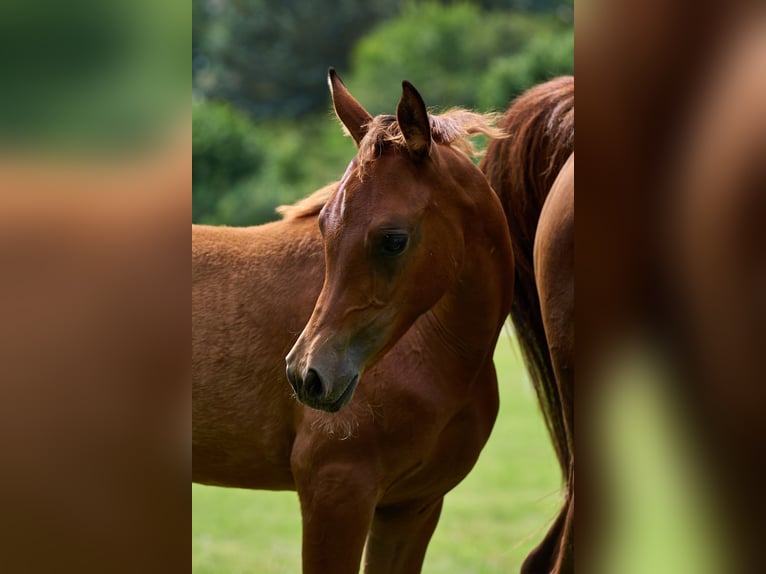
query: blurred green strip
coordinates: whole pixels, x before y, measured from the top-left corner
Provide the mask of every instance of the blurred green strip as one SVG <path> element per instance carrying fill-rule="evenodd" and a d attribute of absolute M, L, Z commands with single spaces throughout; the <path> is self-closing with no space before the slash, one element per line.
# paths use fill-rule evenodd
<path fill-rule="evenodd" d="M 599 543 L 600 572 L 628 574 L 709 574 L 727 571 L 722 566 L 721 534 L 713 522 L 712 495 L 683 411 L 667 391 L 669 378 L 657 358 L 638 350 L 622 362 L 609 378 L 598 411 L 599 418 L 595 435 L 601 437 L 601 444 L 595 445 L 600 459 L 606 462 L 604 470 L 608 488 L 606 538 Z"/>
<path fill-rule="evenodd" d="M 36 0 L 10 0 L 0 4 L 0 69 L 4 70 L 0 94 L 0 146 L 6 150 L 41 150 L 97 152 L 123 150 L 145 145 L 189 109 L 189 90 L 191 82 L 188 65 L 188 53 L 191 37 L 191 10 L 188 3 L 115 0 L 104 2 L 93 0 L 68 0 L 64 2 Z"/>

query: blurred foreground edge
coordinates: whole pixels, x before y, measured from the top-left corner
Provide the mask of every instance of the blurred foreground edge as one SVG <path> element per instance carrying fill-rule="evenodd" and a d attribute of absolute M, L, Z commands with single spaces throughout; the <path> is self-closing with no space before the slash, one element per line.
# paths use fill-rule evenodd
<path fill-rule="evenodd" d="M 0 552 L 5 572 L 188 572 L 188 530 L 191 519 L 188 484 L 190 420 L 189 366 L 190 362 L 190 271 L 188 254 L 191 186 L 191 140 L 187 122 L 152 151 L 142 150 L 128 158 L 59 160 L 6 155 L 0 158 L 0 365 L 0 457 L 3 466 L 0 475 Z"/>
<path fill-rule="evenodd" d="M 645 572 L 652 560 L 621 562 L 618 556 L 604 569 L 605 540 L 615 524 L 636 517 L 615 515 L 624 492 L 611 482 L 615 461 L 605 459 L 600 449 L 610 429 L 598 424 L 611 404 L 601 401 L 621 379 L 613 364 L 634 351 L 658 358 L 662 372 L 641 383 L 665 400 L 677 432 L 692 437 L 676 464 L 683 466 L 686 454 L 695 462 L 685 468 L 688 490 L 700 489 L 705 495 L 698 500 L 715 533 L 716 561 L 705 566 L 711 572 L 750 572 L 762 570 L 762 518 L 766 513 L 761 466 L 766 457 L 766 390 L 762 356 L 766 350 L 766 119 L 766 29 L 762 7 L 746 3 L 615 3 L 598 15 L 579 13 L 576 52 L 578 79 L 577 267 L 578 379 L 576 406 L 580 461 L 577 567 L 584 572 Z M 699 572 L 698 566 L 668 558 L 663 565 L 671 572 Z M 670 506 L 642 527 L 649 530 L 669 520 Z M 657 493 L 642 490 L 647 505 Z M 651 557 L 653 546 L 644 544 L 643 555 Z"/>

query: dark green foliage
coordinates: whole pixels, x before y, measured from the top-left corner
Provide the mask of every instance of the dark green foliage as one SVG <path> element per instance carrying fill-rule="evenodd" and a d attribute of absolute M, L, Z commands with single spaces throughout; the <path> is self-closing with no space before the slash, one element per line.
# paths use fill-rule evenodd
<path fill-rule="evenodd" d="M 479 107 L 501 109 L 507 106 L 510 101 L 528 88 L 560 75 L 570 75 L 574 73 L 573 49 L 574 41 L 573 29 L 569 28 L 561 32 L 541 34 L 531 40 L 524 51 L 498 58 L 492 62 L 477 89 L 477 103 Z"/>
<path fill-rule="evenodd" d="M 195 105 L 193 115 L 193 221 L 204 223 L 225 223 L 231 225 L 253 225 L 277 219 L 276 207 L 302 198 L 325 184 L 338 179 L 355 153 L 354 141 L 345 137 L 338 122 L 329 114 L 299 121 L 277 120 L 256 125 L 250 122 L 245 115 L 226 104 L 209 102 Z"/>
<path fill-rule="evenodd" d="M 203 66 L 205 60 L 206 60 L 202 44 L 207 30 L 211 20 L 211 15 L 208 9 L 206 0 L 192 0 L 192 71 L 194 75 L 198 69 Z"/>
<path fill-rule="evenodd" d="M 239 0 L 216 3 L 218 12 L 202 42 L 202 48 L 207 53 L 206 62 L 197 62 L 201 68 L 195 77 L 196 88 L 208 96 L 221 97 L 236 103 L 255 117 L 296 117 L 320 110 L 329 102 L 324 82 L 328 66 L 333 65 L 341 69 L 347 68 L 348 53 L 358 38 L 371 29 L 379 19 L 397 13 L 399 3 L 395 0 L 340 0 L 330 3 L 311 0 Z"/>
<path fill-rule="evenodd" d="M 257 127 L 262 141 L 268 141 L 269 145 L 264 151 L 264 161 L 262 169 L 248 178 L 243 179 L 220 200 L 210 220 L 233 225 L 253 225 L 277 219 L 276 207 L 293 202 L 308 195 L 323 185 L 339 179 L 355 152 L 353 141 L 343 135 L 340 125 L 329 114 L 297 122 L 284 120 Z"/>
<path fill-rule="evenodd" d="M 384 23 L 360 41 L 353 54 L 352 71 L 348 84 L 354 94 L 374 113 L 390 112 L 398 98 L 400 87 L 397 79 L 407 79 L 417 86 L 430 106 L 442 107 L 459 105 L 470 108 L 505 108 L 513 93 L 502 94 L 497 87 L 491 99 L 482 96 L 482 88 L 497 61 L 516 56 L 524 60 L 514 64 L 521 75 L 516 85 L 510 86 L 514 91 L 520 83 L 530 87 L 537 78 L 547 79 L 553 73 L 566 71 L 559 61 L 572 61 L 572 45 L 565 50 L 570 27 L 555 16 L 508 12 L 484 12 L 475 4 L 458 3 L 447 6 L 432 2 L 408 5 L 400 16 Z M 528 60 L 526 55 L 531 49 L 533 53 Z"/>
<path fill-rule="evenodd" d="M 245 177 L 253 174 L 262 164 L 262 154 L 253 125 L 246 116 L 224 103 L 207 102 L 193 106 L 192 122 L 193 126 L 192 172 L 193 194 L 193 207 L 192 218 L 194 222 L 204 221 L 206 217 L 213 213 L 220 198 L 236 183 Z"/>
<path fill-rule="evenodd" d="M 540 13 L 543 12 L 553 12 L 563 6 L 573 6 L 573 0 L 480 0 L 476 3 L 484 9 L 497 11 L 501 10 L 512 11 L 520 11 Z M 445 0 L 445 4 L 454 3 Z"/>

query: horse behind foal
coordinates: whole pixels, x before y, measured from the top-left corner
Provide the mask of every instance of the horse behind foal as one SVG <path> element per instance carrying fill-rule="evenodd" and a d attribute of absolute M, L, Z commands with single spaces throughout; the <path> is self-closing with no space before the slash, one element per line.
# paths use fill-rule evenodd
<path fill-rule="evenodd" d="M 564 354 L 574 350 L 557 340 L 552 343 L 546 336 L 546 318 L 541 310 L 541 296 L 533 267 L 533 256 L 550 260 L 560 257 L 567 264 L 552 273 L 562 284 L 548 281 L 546 289 L 567 289 L 573 280 L 573 275 L 567 276 L 569 251 L 564 250 L 557 253 L 535 245 L 539 225 L 543 226 L 542 215 L 553 185 L 569 185 L 561 180 L 564 166 L 574 149 L 574 77 L 560 77 L 535 86 L 514 100 L 504 116 L 501 125 L 511 137 L 490 142 L 485 156 L 480 165 L 503 204 L 510 232 L 515 261 L 514 298 L 511 315 L 525 362 L 535 388 L 541 409 L 553 443 L 566 485 L 567 498 L 559 514 L 543 540 L 528 556 L 522 568 L 524 574 L 550 573 L 558 563 L 561 572 L 571 572 L 573 549 L 571 523 L 573 504 L 572 381 L 571 370 L 563 372 L 566 378 L 560 379 L 555 363 L 572 366 L 573 356 Z M 571 317 L 574 303 L 572 298 L 571 309 L 549 306 L 547 312 L 566 313 L 565 317 Z M 533 255 L 533 248 L 543 255 Z M 555 236 L 555 225 L 550 232 Z"/>
<path fill-rule="evenodd" d="M 467 476 L 489 436 L 498 408 L 497 382 L 491 356 L 511 303 L 513 260 L 507 226 L 501 205 L 482 174 L 461 150 L 472 133 L 494 133 L 487 118 L 463 111 L 430 117 L 417 90 L 405 82 L 396 116 L 370 117 L 331 70 L 330 83 L 336 113 L 360 149 L 321 212 L 318 232 L 316 219 L 295 214 L 280 222 L 248 230 L 200 230 L 194 244 L 194 417 L 194 480 L 211 484 L 298 491 L 303 519 L 303 572 L 357 573 L 366 542 L 366 573 L 419 572 L 446 493 Z M 295 400 L 274 355 L 295 343 L 288 356 L 288 378 L 300 403 Z M 324 284 L 317 300 L 316 274 L 324 273 Z M 276 232 L 290 232 L 290 241 L 283 241 Z"/>

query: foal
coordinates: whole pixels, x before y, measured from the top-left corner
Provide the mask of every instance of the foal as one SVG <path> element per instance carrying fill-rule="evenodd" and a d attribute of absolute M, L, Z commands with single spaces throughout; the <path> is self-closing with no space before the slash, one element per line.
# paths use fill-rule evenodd
<path fill-rule="evenodd" d="M 332 69 L 329 78 L 336 113 L 360 149 L 339 184 L 328 189 L 329 198 L 316 223 L 309 203 L 282 222 L 245 230 L 197 228 L 194 237 L 193 339 L 194 343 L 193 480 L 204 483 L 255 488 L 298 490 L 303 518 L 303 572 L 308 573 L 357 573 L 366 542 L 366 573 L 419 572 L 446 493 L 467 476 L 489 436 L 498 408 L 497 382 L 491 355 L 510 307 L 514 264 L 503 208 L 482 174 L 464 153 L 468 136 L 477 133 L 495 134 L 486 117 L 460 111 L 430 117 L 418 92 L 405 81 L 396 116 L 371 117 L 348 92 Z M 283 372 L 276 373 L 274 354 L 294 345 L 287 358 L 288 385 Z M 318 274 L 325 280 L 317 301 Z"/>

